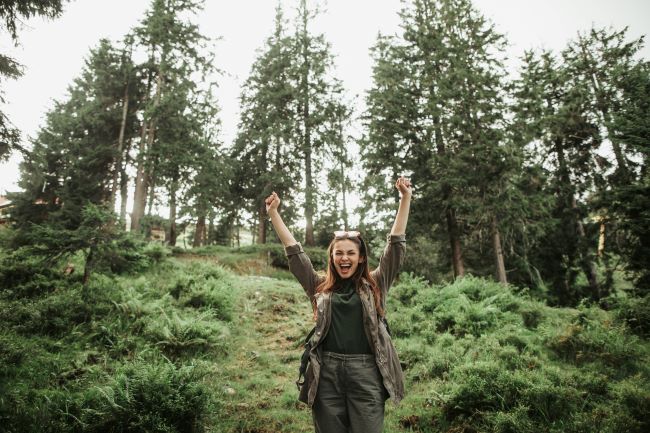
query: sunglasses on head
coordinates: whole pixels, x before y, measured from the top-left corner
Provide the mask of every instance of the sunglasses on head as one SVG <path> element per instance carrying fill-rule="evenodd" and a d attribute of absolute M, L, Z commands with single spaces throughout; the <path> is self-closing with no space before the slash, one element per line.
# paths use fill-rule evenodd
<path fill-rule="evenodd" d="M 359 238 L 361 234 L 359 231 L 335 231 L 334 234 L 334 238 L 337 239 L 344 239 Z"/>

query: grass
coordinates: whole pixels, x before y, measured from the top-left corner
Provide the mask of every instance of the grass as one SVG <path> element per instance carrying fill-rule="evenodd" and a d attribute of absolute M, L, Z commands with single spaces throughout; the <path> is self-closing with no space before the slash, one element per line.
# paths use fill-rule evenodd
<path fill-rule="evenodd" d="M 111 432 L 126 431 L 299 433 L 313 430 L 310 409 L 297 401 L 296 381 L 302 340 L 312 326 L 311 307 L 300 286 L 281 269 L 274 268 L 258 250 L 215 249 L 199 254 L 182 254 L 172 258 L 157 250 L 148 269 L 123 275 L 96 275 L 91 282 L 92 303 L 81 303 L 78 276 L 59 278 L 57 268 L 40 274 L 27 263 L 16 268 L 15 287 L 0 292 L 0 368 L 0 423 L 6 432 Z M 641 323 L 647 315 L 647 302 L 622 302 L 619 310 L 608 312 L 587 303 L 575 309 L 554 308 L 488 280 L 469 277 L 449 285 L 433 285 L 404 274 L 388 295 L 388 319 L 406 376 L 406 397 L 397 408 L 387 400 L 384 432 L 645 432 L 650 426 L 650 352 L 646 329 Z"/>

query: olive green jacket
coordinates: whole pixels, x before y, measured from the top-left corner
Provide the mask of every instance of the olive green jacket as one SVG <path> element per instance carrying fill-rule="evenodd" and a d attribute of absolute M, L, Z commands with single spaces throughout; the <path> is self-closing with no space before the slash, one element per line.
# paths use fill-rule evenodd
<path fill-rule="evenodd" d="M 316 288 L 323 278 L 314 271 L 311 261 L 305 253 L 300 243 L 285 248 L 290 270 L 303 287 L 311 302 L 317 306 L 317 316 L 316 327 L 312 340 L 312 347 L 309 357 L 309 362 L 305 375 L 305 384 L 300 388 L 299 400 L 311 406 L 313 405 L 319 381 L 322 355 L 321 343 L 329 328 L 331 320 L 331 293 L 315 293 Z M 399 359 L 391 339 L 383 323 L 379 320 L 371 290 L 369 284 L 364 280 L 359 292 L 363 310 L 365 332 L 369 342 L 374 351 L 376 362 L 383 379 L 383 384 L 396 406 L 404 396 L 404 378 Z M 371 272 L 382 293 L 381 305 L 385 312 L 385 301 L 388 290 L 397 276 L 404 258 L 406 246 L 405 235 L 388 235 L 387 244 L 380 259 L 379 267 Z"/>

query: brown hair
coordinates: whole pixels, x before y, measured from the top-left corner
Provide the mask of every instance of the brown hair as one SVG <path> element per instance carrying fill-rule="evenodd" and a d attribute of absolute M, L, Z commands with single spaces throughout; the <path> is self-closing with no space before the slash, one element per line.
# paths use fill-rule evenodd
<path fill-rule="evenodd" d="M 326 293 L 330 292 L 343 281 L 336 270 L 332 258 L 334 246 L 337 241 L 348 239 L 355 243 L 358 247 L 360 256 L 364 258 L 364 262 L 360 262 L 354 274 L 350 277 L 354 282 L 356 289 L 360 286 L 362 279 L 365 279 L 369 284 L 372 291 L 376 309 L 380 316 L 383 317 L 385 313 L 381 306 L 381 292 L 377 283 L 370 273 L 368 263 L 368 251 L 365 242 L 360 235 L 351 237 L 339 238 L 335 237 L 330 243 L 327 250 L 328 257 L 327 264 L 327 268 L 324 279 L 316 288 L 316 293 Z M 315 300 L 312 306 L 315 321 L 317 316 L 316 312 L 317 310 Z"/>

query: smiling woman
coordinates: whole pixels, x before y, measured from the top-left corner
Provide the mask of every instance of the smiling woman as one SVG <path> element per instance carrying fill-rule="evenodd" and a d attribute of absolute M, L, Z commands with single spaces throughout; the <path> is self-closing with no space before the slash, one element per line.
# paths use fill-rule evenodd
<path fill-rule="evenodd" d="M 301 284 L 312 303 L 316 325 L 308 347 L 308 363 L 304 383 L 297 383 L 300 389 L 299 400 L 310 406 L 316 431 L 325 433 L 346 432 L 367 433 L 382 432 L 385 400 L 390 397 L 396 405 L 404 396 L 404 380 L 399 359 L 385 324 L 385 301 L 387 293 L 397 275 L 403 261 L 405 250 L 405 234 L 412 191 L 410 181 L 400 176 L 395 185 L 401 197 L 396 218 L 377 269 L 370 271 L 367 259 L 369 252 L 361 233 L 356 231 L 336 231 L 328 248 L 328 264 L 324 278 L 316 273 L 309 258 L 283 222 L 278 211 L 280 200 L 275 192 L 266 198 L 266 209 L 288 257 L 290 270 Z"/>

